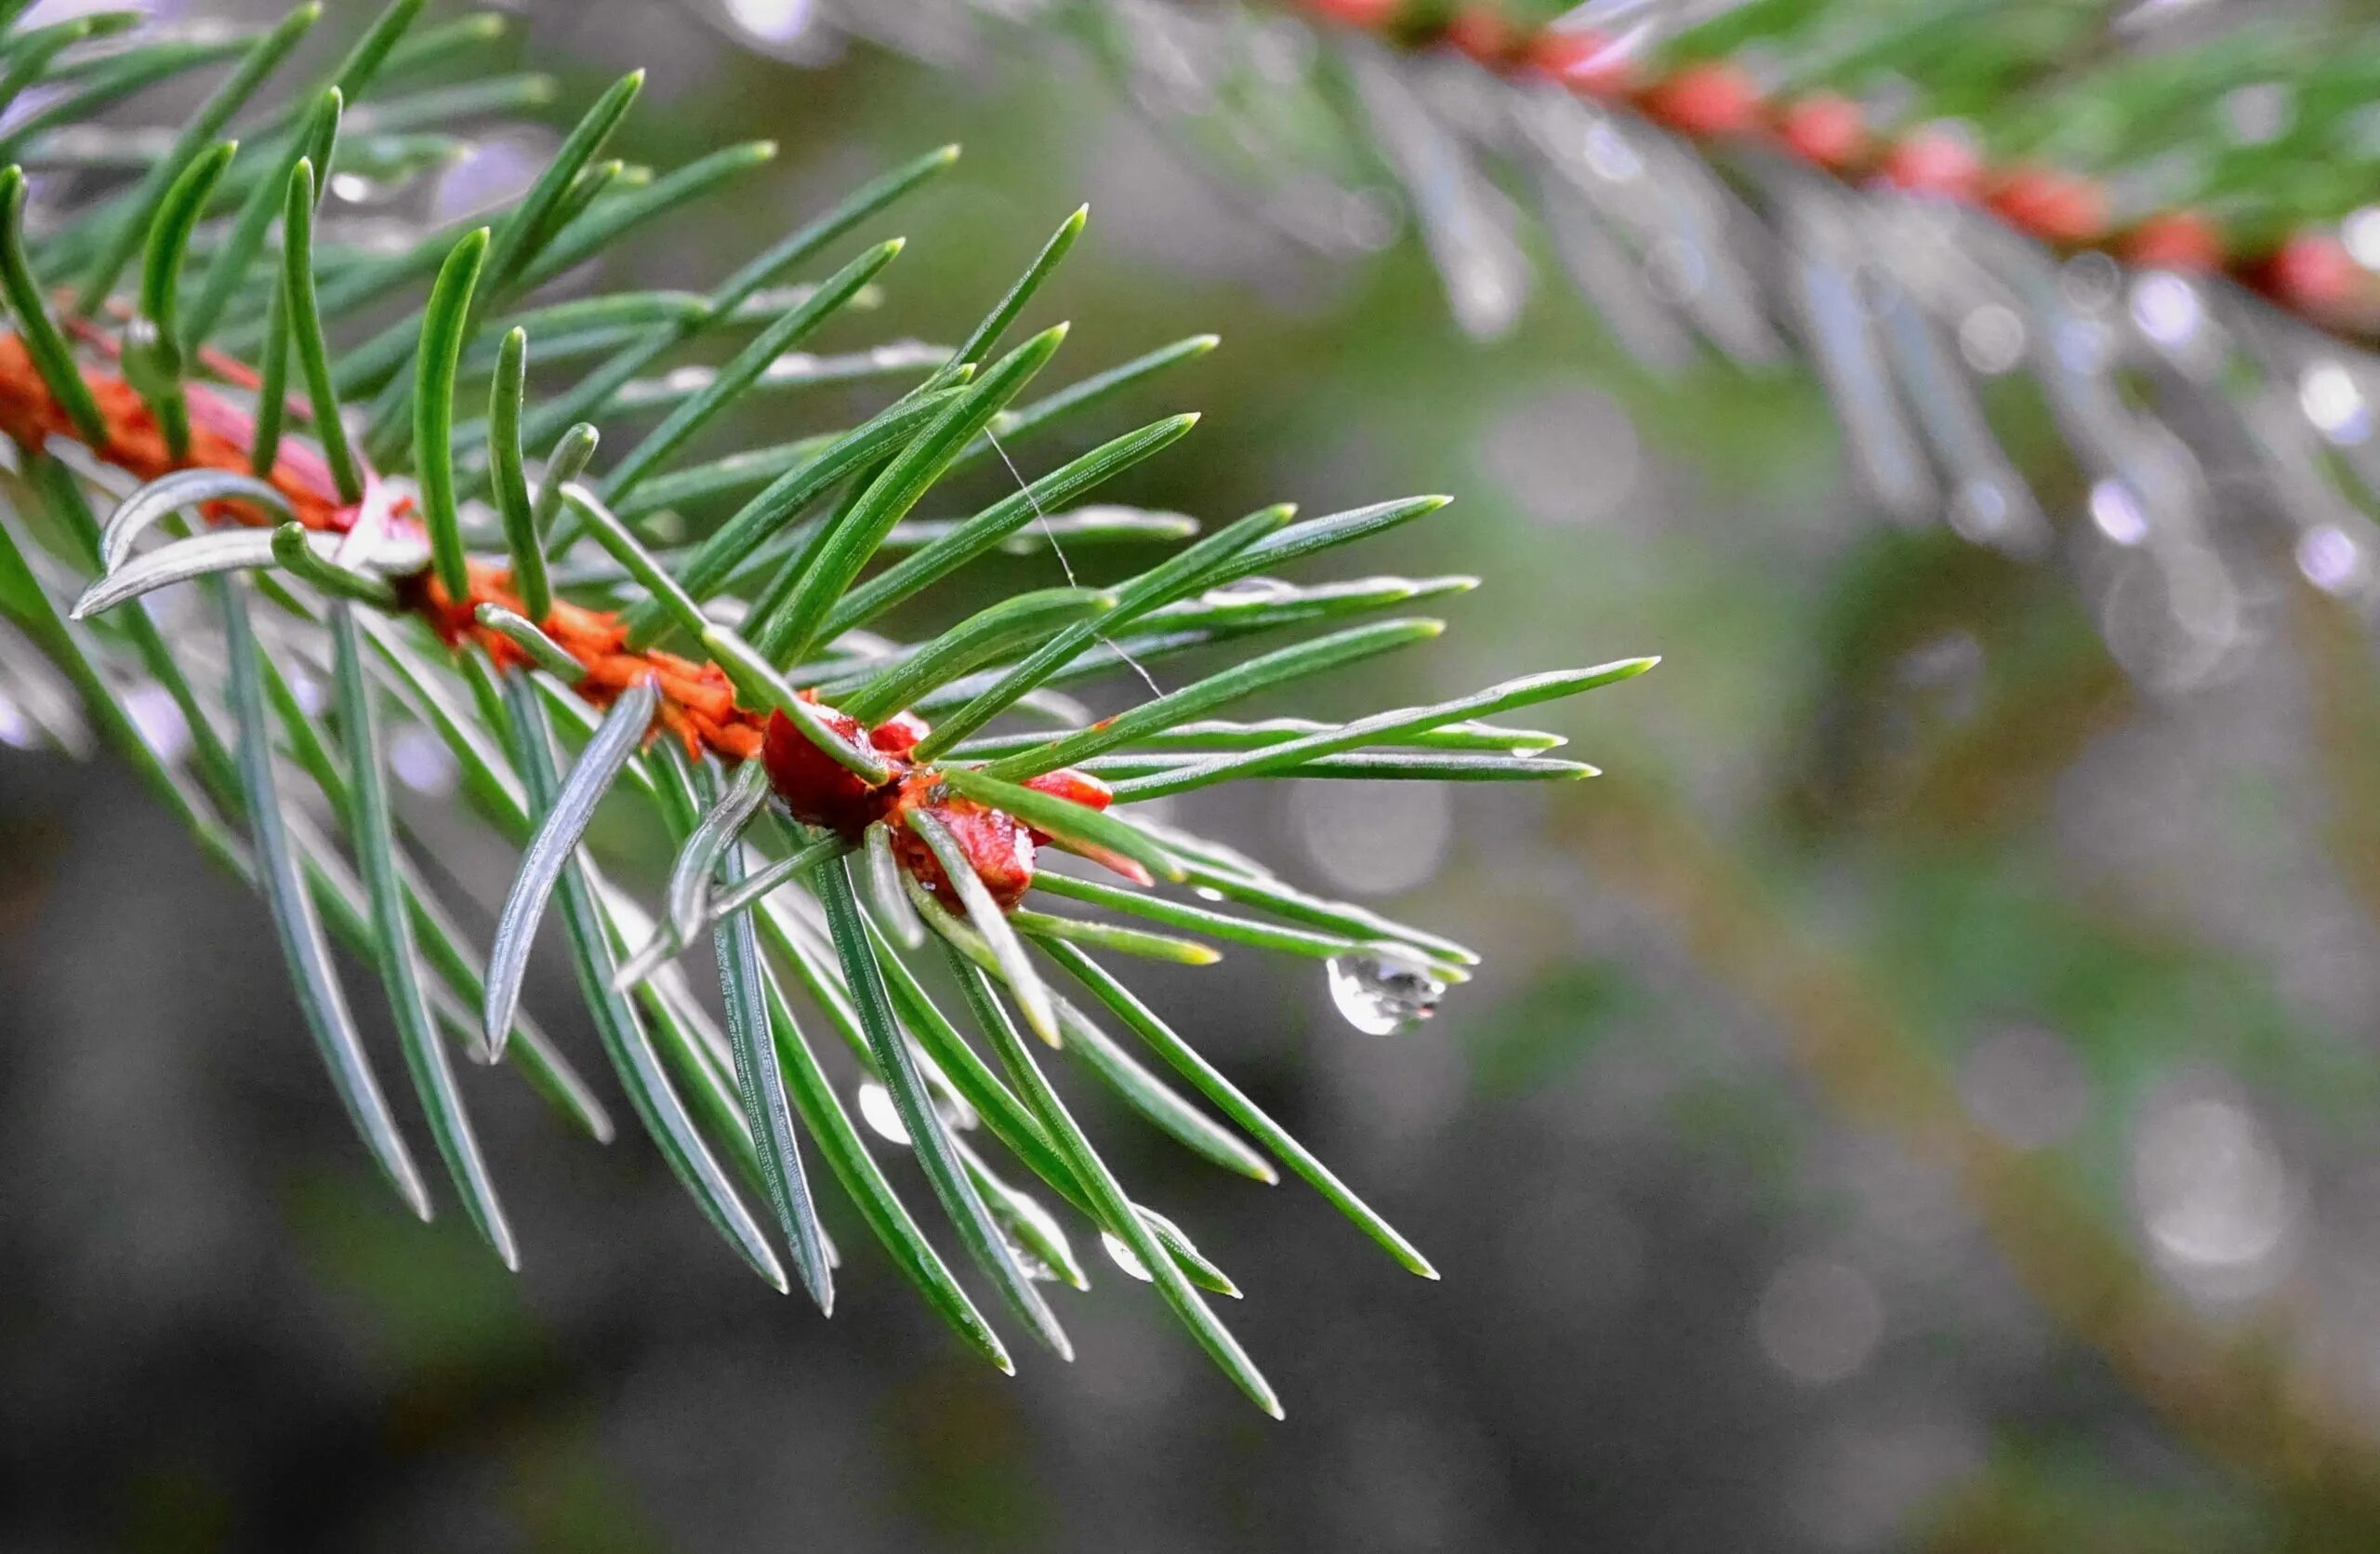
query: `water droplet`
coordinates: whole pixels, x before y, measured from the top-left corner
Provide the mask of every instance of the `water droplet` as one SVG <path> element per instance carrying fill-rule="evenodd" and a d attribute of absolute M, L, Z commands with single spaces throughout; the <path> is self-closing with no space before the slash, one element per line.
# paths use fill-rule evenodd
<path fill-rule="evenodd" d="M 2354 588 L 2365 575 L 2365 560 L 2361 547 L 2354 538 L 2336 525 L 2325 524 L 2305 531 L 2295 548 L 2295 560 L 2302 573 L 2311 582 L 2327 592 L 2343 593 Z"/>
<path fill-rule="evenodd" d="M 2012 511 L 2008 496 L 1996 481 L 1977 477 L 1961 483 L 1952 499 L 1949 515 L 1951 527 L 1964 538 L 1977 543 L 1990 543 L 2002 538 L 2009 527 Z"/>
<path fill-rule="evenodd" d="M 722 8 L 730 21 L 756 41 L 781 46 L 796 40 L 811 25 L 814 9 L 813 0 L 723 0 Z"/>
<path fill-rule="evenodd" d="M 977 1128 L 980 1120 L 974 1109 L 962 1097 L 946 1089 L 935 1092 L 934 1105 L 936 1112 L 947 1128 L 953 1131 L 969 1131 Z"/>
<path fill-rule="evenodd" d="M 1069 1248 L 1068 1237 L 1054 1216 L 1038 1200 L 1020 1192 L 1010 1192 L 1006 1201 L 1007 1211 L 1013 1220 L 1029 1226 L 1040 1243 L 1060 1249 Z M 1028 1277 L 1039 1282 L 1058 1282 L 1062 1277 L 1060 1271 L 1019 1237 L 1011 1240 L 1011 1247 Z"/>
<path fill-rule="evenodd" d="M 1054 1268 L 1032 1250 L 1020 1239 L 1003 1234 L 1001 1239 L 1009 1254 L 1028 1281 L 1042 1282 L 1059 1282 L 1060 1276 Z"/>
<path fill-rule="evenodd" d="M 1132 1278 L 1144 1282 L 1152 1282 L 1152 1275 L 1133 1249 L 1111 1232 L 1103 1230 L 1101 1235 L 1102 1244 L 1108 1256 L 1120 1269 Z"/>
<path fill-rule="evenodd" d="M 1210 902 L 1222 902 L 1227 899 L 1225 893 L 1210 886 L 1201 885 L 1193 887 L 1193 894 L 1200 899 Z"/>
<path fill-rule="evenodd" d="M 1796 1257 L 1778 1269 L 1761 1295 L 1754 1319 L 1755 1333 L 1764 1354 L 1778 1369 L 1798 1382 L 1816 1387 L 1844 1380 L 1863 1367 L 1873 1353 L 1884 1332 L 1885 1312 L 1875 1286 L 1861 1271 L 1845 1264 L 1816 1257 Z"/>
<path fill-rule="evenodd" d="M 2141 276 L 2131 288 L 2130 312 L 2135 325 L 2148 339 L 2169 351 L 2180 350 L 2196 339 L 2204 323 L 2204 311 L 2196 286 L 2181 276 L 2168 272 L 2153 272 Z"/>
<path fill-rule="evenodd" d="M 2200 1268 L 2237 1268 L 2265 1261 L 2280 1249 L 2295 1213 L 2292 1180 L 2261 1123 L 2245 1108 L 2224 1099 L 2199 1096 L 2156 1107 L 2136 1127 L 2132 1149 L 2132 1181 L 2144 1223 L 2158 1250 L 2171 1262 Z"/>
<path fill-rule="evenodd" d="M 395 183 L 375 180 L 355 173 L 335 173 L 330 179 L 328 193 L 335 200 L 350 205 L 369 205 L 393 198 L 401 187 Z"/>
<path fill-rule="evenodd" d="M 1358 1030 L 1369 1035 L 1391 1035 L 1408 1031 L 1432 1016 L 1448 985 L 1419 962 L 1394 955 L 1357 953 L 1333 957 L 1328 963 L 1329 983 L 1333 1000 L 1342 1016 Z"/>
<path fill-rule="evenodd" d="M 430 203 L 430 219 L 436 223 L 456 220 L 472 213 L 503 207 L 527 192 L 555 148 L 551 135 L 542 127 L 499 131 L 470 145 L 462 157 L 447 166 L 439 176 Z"/>
<path fill-rule="evenodd" d="M 810 68 L 825 66 L 841 59 L 848 39 L 843 30 L 829 24 L 836 7 L 826 0 L 707 0 L 707 8 L 745 46 L 766 56 Z M 879 35 L 881 40 L 923 58 L 955 57 L 950 52 L 963 40 L 945 31 L 946 19 L 930 20 L 920 15 Z"/>
<path fill-rule="evenodd" d="M 907 1147 L 911 1142 L 910 1136 L 900 1116 L 895 1103 L 885 1086 L 874 1081 L 862 1082 L 857 1091 L 857 1103 L 863 1121 L 879 1136 L 892 1143 Z"/>
<path fill-rule="evenodd" d="M 2097 481 L 2091 489 L 2087 504 L 2092 520 L 2108 538 L 2119 546 L 2135 547 L 2149 536 L 2149 521 L 2130 488 L 2120 481 L 2110 478 Z"/>
<path fill-rule="evenodd" d="M 1274 602 L 1293 593 L 1295 586 L 1281 579 L 1263 577 L 1249 577 L 1206 591 L 1203 602 L 1212 605 L 1253 604 Z"/>
<path fill-rule="evenodd" d="M 816 375 L 825 366 L 826 359 L 807 352 L 792 352 L 779 355 L 762 371 L 763 383 L 799 382 Z M 865 358 L 881 365 L 884 361 L 883 348 L 862 353 Z M 675 379 L 679 374 L 674 372 L 670 376 Z"/>
<path fill-rule="evenodd" d="M 2334 443 L 2347 445 L 2361 443 L 2371 434 L 2372 421 L 2368 404 L 2353 375 L 2339 362 L 2324 361 L 2308 367 L 2299 380 L 2299 403 L 2306 418 Z"/>
<path fill-rule="evenodd" d="M 2082 311 L 2096 312 L 2114 303 L 2122 286 L 2123 272 L 2111 257 L 2096 251 L 2086 251 L 2069 259 L 2059 270 L 2059 283 L 2069 301 Z"/>
<path fill-rule="evenodd" d="M 2342 224 L 2341 236 L 2353 257 L 2367 269 L 2380 270 L 2380 206 L 2366 206 L 2350 214 Z"/>
<path fill-rule="evenodd" d="M 2129 564 L 2113 568 L 2096 607 L 2103 636 L 2115 658 L 2135 677 L 2165 691 L 2178 691 L 2204 684 L 2236 661 L 2237 649 L 2245 642 L 2240 594 L 2226 574 L 2206 562 L 2208 552 L 2185 551 L 2180 557 L 2185 565 L 2168 565 L 2169 559 L 2134 554 Z"/>
<path fill-rule="evenodd" d="M 1986 304 L 1970 311 L 1960 324 L 1958 334 L 1959 351 L 1972 368 L 1989 377 L 2012 371 L 2022 359 L 2027 344 L 2027 329 L 2021 318 L 2010 308 L 1998 304 Z"/>
<path fill-rule="evenodd" d="M 1586 130 L 1581 148 L 1586 166 L 1596 176 L 1612 182 L 1626 182 L 1642 176 L 1645 165 L 1641 157 L 1620 130 L 1606 122 L 1597 122 Z"/>

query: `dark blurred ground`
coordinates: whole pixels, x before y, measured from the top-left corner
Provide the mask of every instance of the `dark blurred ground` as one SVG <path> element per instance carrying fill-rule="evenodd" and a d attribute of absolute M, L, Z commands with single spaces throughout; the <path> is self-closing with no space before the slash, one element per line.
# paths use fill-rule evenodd
<path fill-rule="evenodd" d="M 1107 1270 L 1061 1306 L 1081 1359 L 1023 1351 L 1014 1381 L 965 1359 L 845 1218 L 843 1295 L 831 1323 L 735 1268 L 640 1138 L 603 1150 L 568 1137 L 505 1075 L 466 1075 L 527 1264 L 509 1278 L 454 1219 L 415 1227 L 368 1172 L 314 1066 L 258 904 L 206 868 L 119 769 L 11 755 L 0 777 L 0 1546 L 16 1548 L 1501 1550 L 2234 1549 L 2380 1547 L 2261 1467 L 2280 1381 L 2312 1374 L 2345 1401 L 2319 1441 L 2366 1452 L 2380 1355 L 2380 1227 L 2369 1211 L 2374 975 L 2363 838 L 2340 828 L 2373 697 L 2369 653 L 2277 585 L 2236 665 L 2186 698 L 2128 691 L 2063 578 L 1871 521 L 1846 497 L 1823 408 L 1800 381 L 1643 381 L 1558 299 L 1505 346 L 1464 343 L 1410 252 L 1355 267 L 1316 264 L 1252 223 L 1064 64 L 1018 59 L 949 73 L 864 52 L 813 71 L 757 60 L 673 7 L 611 0 L 536 11 L 526 51 L 583 94 L 608 70 L 654 67 L 628 152 L 664 166 L 724 139 L 775 135 L 786 154 L 753 194 L 708 206 L 633 256 L 661 284 L 695 285 L 852 178 L 950 138 L 970 146 L 959 176 L 911 211 L 885 319 L 931 340 L 962 328 L 1080 197 L 1091 232 L 1035 318 L 1073 317 L 1073 377 L 1204 327 L 1225 350 L 1114 410 L 1085 440 L 1183 406 L 1208 413 L 1195 438 L 1115 494 L 1219 521 L 1280 498 L 1316 511 L 1443 487 L 1460 505 L 1348 565 L 1485 575 L 1441 648 L 1323 688 L 1324 711 L 1355 711 L 1538 666 L 1662 652 L 1653 678 L 1565 707 L 1553 722 L 1613 777 L 1578 789 L 1263 792 L 1190 817 L 1490 952 L 1488 970 L 1416 1035 L 1367 1039 L 1332 1015 L 1317 967 L 1238 954 L 1225 972 L 1150 979 L 1183 1029 L 1424 1247 L 1445 1282 L 1408 1278 L 1306 1192 L 1224 1179 L 1084 1096 L 1102 1145 L 1248 1292 L 1226 1314 L 1288 1401 L 1285 1425 L 1248 1410 L 1140 1287 Z M 2237 1376 L 2169 1336 L 2221 1343 L 2278 1309 L 2288 1322 Z M 574 1053 L 594 1053 L 559 966 L 531 994 Z M 457 870 L 483 892 L 502 877 L 457 836 Z"/>

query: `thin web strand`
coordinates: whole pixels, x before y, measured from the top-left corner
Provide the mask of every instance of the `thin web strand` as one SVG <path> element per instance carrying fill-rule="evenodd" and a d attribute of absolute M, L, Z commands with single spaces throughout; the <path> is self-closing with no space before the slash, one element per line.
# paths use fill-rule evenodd
<path fill-rule="evenodd" d="M 1080 587 L 1079 582 L 1046 511 L 1018 468 L 987 425 L 984 434 L 1033 509 L 1038 524 L 1057 558 L 1068 587 Z M 1094 632 L 1095 639 L 1114 651 L 1145 684 L 1154 697 L 1165 694 L 1149 671 L 1111 638 L 1102 632 Z"/>

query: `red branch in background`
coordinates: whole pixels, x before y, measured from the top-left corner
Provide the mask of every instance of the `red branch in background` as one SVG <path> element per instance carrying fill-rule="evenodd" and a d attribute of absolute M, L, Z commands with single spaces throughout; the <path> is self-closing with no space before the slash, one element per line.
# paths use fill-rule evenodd
<path fill-rule="evenodd" d="M 1872 182 L 1971 205 L 2060 252 L 2099 251 L 2134 265 L 2226 277 L 2326 330 L 2362 338 L 2380 330 L 2380 279 L 2357 260 L 2334 230 L 2307 226 L 2272 244 L 2243 240 L 2205 209 L 2172 207 L 2119 222 L 2106 187 L 2091 177 L 2039 163 L 1990 166 L 1955 125 L 1927 122 L 1889 136 L 1871 126 L 1859 104 L 1830 91 L 1770 99 L 1745 68 L 1728 61 L 1696 60 L 1664 72 L 1649 67 L 1608 36 L 1589 30 L 1521 27 L 1490 5 L 1470 5 L 1445 20 L 1422 19 L 1407 0 L 1300 0 L 1310 14 L 1405 45 L 1449 47 L 1504 75 L 1554 81 L 1583 99 L 1626 108 L 1689 140 L 1712 143 L 1759 140 L 1845 181 Z"/>
<path fill-rule="evenodd" d="M 654 730 L 676 737 L 697 760 L 707 750 L 733 764 L 762 757 L 774 787 L 796 818 L 854 839 L 871 822 L 892 823 L 899 855 L 920 884 L 959 905 L 938 859 L 896 822 L 909 809 L 923 809 L 945 824 L 1002 910 L 1012 908 L 1032 883 L 1035 847 L 1052 839 L 998 810 L 955 796 L 907 754 L 930 730 L 914 713 L 902 711 L 868 733 L 868 741 L 893 770 L 886 782 L 871 786 L 835 762 L 780 711 L 756 711 L 738 705 L 726 674 L 717 664 L 630 646 L 620 616 L 556 600 L 539 627 L 585 671 L 575 689 L 599 708 L 647 680 L 660 692 Z M 185 457 L 175 459 L 156 417 L 136 389 L 119 375 L 81 368 L 108 435 L 92 455 L 144 482 L 192 467 L 250 473 L 255 422 L 246 411 L 196 382 L 184 385 L 192 432 Z M 475 645 L 501 666 L 526 665 L 528 657 L 513 641 L 479 624 L 475 610 L 484 603 L 526 617 L 508 569 L 472 560 L 465 598 L 453 598 L 429 568 L 392 580 L 401 602 L 454 648 Z M 367 472 L 365 501 L 344 503 L 319 449 L 284 436 L 267 479 L 307 529 L 345 534 L 356 526 L 381 485 Z M 55 437 L 82 441 L 70 417 L 54 399 L 19 335 L 0 332 L 0 431 L 32 456 Z M 1027 786 L 1092 809 L 1105 809 L 1111 796 L 1104 782 L 1065 768 L 1031 778 Z M 277 520 L 245 502 L 225 499 L 204 505 L 213 521 L 255 525 Z M 383 522 L 418 531 L 419 520 L 410 495 L 388 499 Z M 227 379 L 253 387 L 255 376 L 239 363 L 215 358 L 207 365 Z M 820 703 L 829 724 L 855 743 L 861 731 L 857 721 Z M 1135 874 L 1138 867 L 1091 848 L 1084 855 Z"/>

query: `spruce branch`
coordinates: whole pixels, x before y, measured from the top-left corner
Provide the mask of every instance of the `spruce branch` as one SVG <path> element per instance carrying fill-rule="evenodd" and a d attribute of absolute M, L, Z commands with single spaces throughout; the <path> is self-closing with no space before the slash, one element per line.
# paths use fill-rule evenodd
<path fill-rule="evenodd" d="M 445 1044 L 509 1064 L 599 1139 L 613 1127 L 593 1092 L 521 1009 L 532 942 L 555 910 L 599 1043 L 640 1124 L 721 1240 L 767 1283 L 834 1301 L 818 1187 L 830 1175 L 889 1255 L 968 1345 L 1004 1370 L 1012 1361 L 877 1166 L 786 991 L 790 976 L 880 1101 L 970 1258 L 1046 1348 L 1073 1353 L 1045 1284 L 1087 1282 L 1062 1220 L 1002 1174 L 1036 1180 L 1138 1266 L 1219 1366 L 1272 1414 L 1277 1398 L 1198 1293 L 1237 1290 L 1170 1217 L 1130 1198 L 1018 1040 L 1009 1011 L 1150 1124 L 1229 1172 L 1270 1183 L 1277 1157 L 1414 1273 L 1428 1261 L 1082 948 L 1208 964 L 1242 947 L 1329 958 L 1369 1020 L 1417 1021 L 1476 958 L 1435 936 L 1302 893 L 1245 856 L 1121 807 L 1123 801 L 1257 776 L 1574 779 L 1593 768 L 1542 755 L 1560 740 L 1476 719 L 1640 673 L 1643 658 L 1342 722 L 1219 723 L 1208 714 L 1442 631 L 1438 620 L 1352 621 L 1474 578 L 1289 583 L 1268 574 L 1437 510 L 1430 497 L 1298 521 L 1272 507 L 1204 537 L 1181 515 L 1064 506 L 1183 437 L 1183 414 L 1110 439 L 969 517 L 917 518 L 951 475 L 1214 345 L 1198 336 L 1024 400 L 1067 339 L 1064 325 L 1001 345 L 1086 228 L 1077 209 L 950 350 L 897 342 L 830 358 L 796 349 L 877 306 L 900 239 L 835 253 L 955 161 L 945 147 L 884 174 L 698 293 L 546 290 L 629 232 L 768 158 L 739 147 L 645 179 L 601 154 L 628 127 L 641 73 L 604 93 L 516 204 L 388 255 L 360 247 L 319 202 L 337 167 L 403 177 L 437 160 L 405 134 L 543 100 L 536 78 L 410 86 L 422 71 L 490 36 L 493 18 L 413 32 L 419 0 L 395 0 L 322 83 L 257 107 L 314 8 L 231 51 L 176 47 L 106 77 L 112 95 L 236 60 L 206 106 L 141 170 L 99 158 L 44 192 L 30 241 L 25 176 L 81 118 L 29 116 L 0 179 L 0 425 L 16 455 L 0 492 L 0 697 L 52 702 L 61 675 L 97 728 L 217 859 L 264 892 L 307 1025 L 368 1152 L 418 1214 L 433 1206 L 356 1027 L 335 938 L 378 981 L 442 1163 L 476 1229 L 509 1268 L 522 1256 Z M 523 857 L 484 956 L 437 901 L 391 791 L 393 738 L 416 729 L 453 753 L 469 805 Z M 1060 538 L 1132 556 L 1114 581 L 1019 591 L 901 643 L 873 626 L 998 549 Z M 1053 689 L 1197 647 L 1316 625 L 1326 630 L 1089 726 Z M 721 455 L 709 433 L 754 394 L 886 379 L 892 403 L 847 430 Z M 679 843 L 657 919 L 602 871 L 589 824 L 616 799 Z M 78 80 L 92 23 L 0 35 L 10 91 Z M 191 725 L 187 751 L 151 750 L 124 702 L 139 683 L 163 684 Z M 721 1030 L 676 962 L 707 932 L 727 1016 Z M 148 607 L 193 580 L 213 596 L 218 627 Z M 1145 1042 L 1223 1121 L 1108 1033 L 1101 1010 Z M 1044 871 L 1051 847 L 1117 876 L 1114 885 Z M 725 365 L 681 377 L 674 354 L 722 342 Z M 395 296 L 406 314 L 364 337 L 357 313 Z M 656 548 L 663 513 L 705 538 Z M 327 718 L 308 710 L 318 673 L 337 687 Z M 954 976 L 975 1035 L 941 1009 Z M 1227 913 L 1168 897 L 1177 887 L 1238 904 Z"/>

